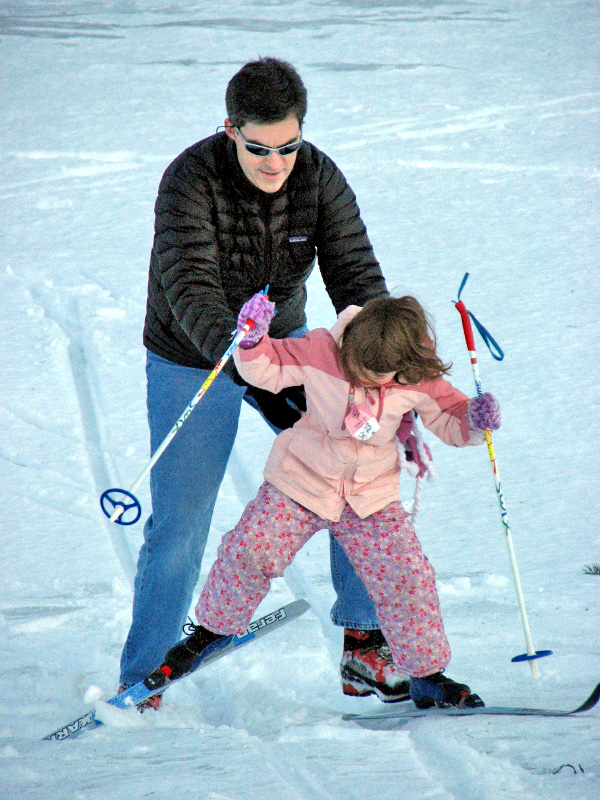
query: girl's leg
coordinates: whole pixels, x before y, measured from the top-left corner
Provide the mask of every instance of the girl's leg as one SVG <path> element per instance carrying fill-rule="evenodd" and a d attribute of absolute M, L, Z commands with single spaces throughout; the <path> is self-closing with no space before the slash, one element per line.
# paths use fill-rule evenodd
<path fill-rule="evenodd" d="M 332 524 L 332 531 L 363 581 L 375 605 L 382 630 L 390 647 L 397 669 L 412 676 L 428 675 L 444 669 L 450 660 L 450 648 L 445 635 L 433 569 L 423 552 L 415 532 L 400 504 L 394 503 L 362 520 L 347 506 L 339 523 Z"/>
<path fill-rule="evenodd" d="M 335 625 L 353 629 L 368 630 L 379 629 L 379 622 L 376 615 L 374 606 L 363 583 L 358 577 L 343 550 L 338 544 L 333 536 L 330 536 L 330 561 L 333 586 L 336 594 L 336 600 L 331 610 L 331 619 Z M 305 335 L 310 329 L 305 325 L 289 333 L 288 338 L 299 338 Z M 260 412 L 260 409 L 252 397 L 245 395 L 243 400 Z M 265 419 L 268 425 L 278 434 L 281 430 Z"/>
<path fill-rule="evenodd" d="M 218 550 L 217 559 L 211 569 L 196 607 L 198 624 L 216 633 L 222 634 L 239 633 L 246 629 L 255 610 L 268 592 L 272 578 L 281 576 L 298 551 L 314 533 L 327 525 L 320 517 L 297 503 L 270 484 L 263 483 L 255 499 L 249 503 L 236 527 L 224 536 Z"/>

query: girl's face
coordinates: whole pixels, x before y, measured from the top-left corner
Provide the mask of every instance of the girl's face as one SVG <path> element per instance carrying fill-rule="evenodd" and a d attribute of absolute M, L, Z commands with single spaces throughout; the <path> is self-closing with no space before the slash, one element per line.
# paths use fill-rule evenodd
<path fill-rule="evenodd" d="M 372 386 L 376 385 L 381 386 L 391 382 L 395 379 L 396 372 L 391 372 L 382 374 L 369 371 L 369 370 L 364 369 L 361 371 L 362 385 L 367 386 Z"/>

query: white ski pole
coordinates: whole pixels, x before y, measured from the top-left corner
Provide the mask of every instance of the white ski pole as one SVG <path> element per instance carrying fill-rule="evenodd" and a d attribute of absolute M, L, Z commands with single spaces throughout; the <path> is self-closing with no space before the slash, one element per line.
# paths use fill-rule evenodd
<path fill-rule="evenodd" d="M 539 678 L 537 659 L 553 654 L 550 650 L 536 651 L 534 647 L 529 626 L 523 593 L 513 543 L 511 531 L 509 526 L 506 505 L 495 451 L 490 430 L 486 429 L 484 431 L 498 499 L 502 524 L 508 549 L 510 562 L 526 644 L 526 653 L 512 658 L 512 662 L 529 661 L 532 675 L 535 680 Z M 471 324 L 470 313 L 460 299 L 461 293 L 470 274 L 466 273 L 461 284 L 455 306 L 460 313 L 466 342 L 470 357 L 474 380 L 478 396 L 483 394 L 478 365 L 474 338 Z M 475 321 L 481 332 L 485 330 Z"/>
<path fill-rule="evenodd" d="M 134 494 L 185 422 L 197 404 L 206 393 L 233 353 L 245 336 L 254 326 L 254 320 L 248 319 L 243 327 L 235 336 L 227 349 L 181 415 L 129 489 L 111 488 L 102 493 L 100 500 L 101 508 L 110 521 L 123 525 L 131 525 L 138 521 L 141 515 L 141 505 Z M 133 510 L 133 514 L 124 519 L 122 515 Z"/>

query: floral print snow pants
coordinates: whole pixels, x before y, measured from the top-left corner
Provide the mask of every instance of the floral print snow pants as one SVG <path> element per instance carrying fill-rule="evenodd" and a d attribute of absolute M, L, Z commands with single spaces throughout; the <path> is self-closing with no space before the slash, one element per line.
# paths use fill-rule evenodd
<path fill-rule="evenodd" d="M 338 523 L 325 520 L 296 502 L 270 484 L 263 483 L 255 499 L 249 503 L 236 527 L 224 536 L 196 607 L 198 623 L 219 634 L 241 633 L 246 629 L 255 610 L 268 593 L 271 579 L 281 576 L 296 554 L 316 531 L 328 528 L 343 548 L 375 604 L 382 631 L 390 647 L 395 665 L 401 672 L 413 676 L 421 676 L 444 670 L 450 659 L 450 649 L 444 631 L 433 569 L 423 552 L 413 527 L 398 501 L 362 520 L 347 504 Z"/>

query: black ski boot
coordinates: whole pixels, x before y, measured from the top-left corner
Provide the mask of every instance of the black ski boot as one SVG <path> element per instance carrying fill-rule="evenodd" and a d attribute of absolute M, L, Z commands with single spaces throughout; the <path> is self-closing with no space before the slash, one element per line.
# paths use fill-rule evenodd
<path fill-rule="evenodd" d="M 168 651 L 161 666 L 145 679 L 144 683 L 149 688 L 158 688 L 164 686 L 166 679 L 177 680 L 190 672 L 196 659 L 209 644 L 224 637 L 210 631 L 202 626 L 189 622 L 183 628 L 184 633 L 192 632 Z"/>
<path fill-rule="evenodd" d="M 412 677 L 410 685 L 410 696 L 418 709 L 426 709 L 435 706 L 439 707 L 458 706 L 474 708 L 481 707 L 485 705 L 481 698 L 476 694 L 471 693 L 470 686 L 458 683 L 447 677 L 441 671 L 425 677 Z"/>

